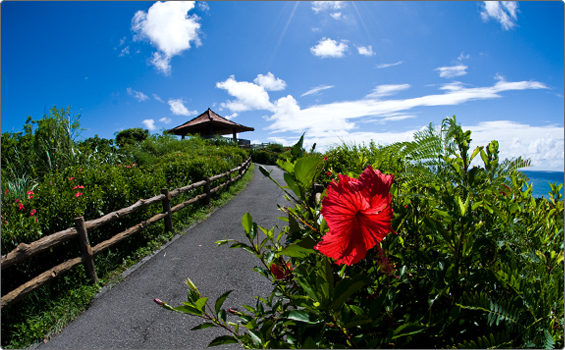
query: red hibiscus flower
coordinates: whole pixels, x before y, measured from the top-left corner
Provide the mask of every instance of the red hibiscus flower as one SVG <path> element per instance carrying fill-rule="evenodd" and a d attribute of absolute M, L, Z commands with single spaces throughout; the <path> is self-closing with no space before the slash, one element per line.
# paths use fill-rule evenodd
<path fill-rule="evenodd" d="M 73 190 L 78 189 L 84 189 L 84 186 L 80 185 L 78 185 L 74 187 Z"/>
<path fill-rule="evenodd" d="M 331 172 L 328 171 L 326 174 L 327 176 L 331 176 Z"/>
<path fill-rule="evenodd" d="M 377 245 L 390 232 L 394 232 L 391 225 L 392 213 L 390 188 L 395 175 L 385 175 L 369 166 L 365 170 L 358 179 L 339 174 L 339 182 L 334 180 L 329 184 L 327 196 L 323 199 L 321 212 L 327 223 L 330 230 L 314 248 L 318 250 L 323 254 L 334 259 L 337 264 L 353 265 L 365 257 L 367 251 Z"/>
<path fill-rule="evenodd" d="M 74 177 L 70 177 L 72 178 L 68 178 L 68 181 L 70 181 L 74 180 Z"/>
<path fill-rule="evenodd" d="M 25 210 L 25 208 L 23 204 L 21 202 L 19 205 L 19 210 Z"/>
<path fill-rule="evenodd" d="M 275 275 L 276 279 L 282 279 L 289 275 L 292 268 L 290 265 L 290 263 L 286 263 L 286 265 L 282 264 L 277 264 L 273 263 L 270 268 L 271 272 Z"/>
<path fill-rule="evenodd" d="M 84 194 L 79 192 L 78 192 L 75 194 L 75 198 L 76 196 L 77 198 L 82 195 Z"/>
<path fill-rule="evenodd" d="M 323 159 L 325 160 L 323 161 L 327 161 L 328 159 L 328 158 L 326 155 Z"/>
<path fill-rule="evenodd" d="M 30 213 L 30 216 L 33 216 L 36 212 L 35 208 L 34 210 L 33 208 Z"/>

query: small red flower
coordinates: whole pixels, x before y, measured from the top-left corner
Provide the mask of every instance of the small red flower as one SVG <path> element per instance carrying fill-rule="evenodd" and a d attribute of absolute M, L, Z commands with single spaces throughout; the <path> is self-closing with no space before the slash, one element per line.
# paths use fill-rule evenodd
<path fill-rule="evenodd" d="M 328 161 L 329 158 L 326 156 L 324 157 L 324 161 Z"/>
<path fill-rule="evenodd" d="M 119 164 L 118 163 L 118 167 L 121 167 L 123 165 Z"/>
<path fill-rule="evenodd" d="M 292 270 L 292 268 L 290 265 L 290 263 L 286 263 L 286 265 L 282 264 L 277 264 L 273 263 L 270 268 L 271 272 L 275 275 L 276 279 L 282 279 L 289 275 Z"/>
<path fill-rule="evenodd" d="M 80 192 L 76 192 L 78 193 L 75 193 L 75 197 L 77 197 L 78 199 L 78 197 L 83 195 L 84 194 Z"/>
<path fill-rule="evenodd" d="M 35 208 L 34 210 L 33 208 L 30 213 L 30 216 L 33 216 L 36 212 Z"/>
<path fill-rule="evenodd" d="M 178 153 L 178 156 L 181 156 L 181 153 Z"/>
<path fill-rule="evenodd" d="M 385 175 L 369 166 L 365 170 L 357 180 L 340 174 L 338 182 L 334 180 L 329 184 L 327 196 L 323 198 L 321 212 L 327 223 L 330 230 L 314 248 L 318 250 L 323 254 L 334 259 L 337 264 L 345 264 L 350 265 L 355 264 L 365 257 L 367 251 L 377 245 L 390 232 L 394 232 L 391 225 L 392 212 L 390 188 L 394 179 L 394 175 Z"/>
<path fill-rule="evenodd" d="M 73 190 L 78 189 L 84 189 L 84 186 L 80 185 L 78 185 L 74 187 Z"/>
<path fill-rule="evenodd" d="M 132 167 L 128 165 L 124 166 L 127 168 L 131 168 Z"/>
<path fill-rule="evenodd" d="M 25 208 L 23 204 L 21 202 L 19 205 L 19 210 L 25 210 Z"/>
<path fill-rule="evenodd" d="M 332 173 L 329 171 L 325 174 L 328 176 L 331 176 Z"/>
<path fill-rule="evenodd" d="M 27 191 L 26 195 L 27 194 L 28 195 L 28 199 L 34 198 L 33 197 L 32 195 L 35 193 L 32 191 Z"/>
<path fill-rule="evenodd" d="M 15 203 L 19 202 L 20 200 L 19 199 L 15 199 Z"/>
<path fill-rule="evenodd" d="M 71 181 L 75 179 L 74 177 L 70 177 L 72 178 L 68 178 L 68 181 Z"/>
<path fill-rule="evenodd" d="M 4 193 L 5 193 L 6 196 L 10 191 L 9 190 L 9 189 L 6 189 Z"/>
<path fill-rule="evenodd" d="M 133 163 L 132 166 L 134 166 L 134 167 L 138 165 L 135 163 Z"/>

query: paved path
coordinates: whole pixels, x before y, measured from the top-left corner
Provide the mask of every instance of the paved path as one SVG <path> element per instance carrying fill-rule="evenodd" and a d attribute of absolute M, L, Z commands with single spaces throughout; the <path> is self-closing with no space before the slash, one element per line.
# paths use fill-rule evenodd
<path fill-rule="evenodd" d="M 228 332 L 215 328 L 193 331 L 189 329 L 201 323 L 199 318 L 166 310 L 154 304 L 153 299 L 157 297 L 173 306 L 179 306 L 186 298 L 188 289 L 184 281 L 189 276 L 204 296 L 209 296 L 212 306 L 218 296 L 230 289 L 234 290 L 224 304 L 225 308 L 238 306 L 242 304 L 255 305 L 255 295 L 268 296 L 271 290 L 271 282 L 253 271 L 253 267 L 259 265 L 260 261 L 241 249 L 229 249 L 227 245 L 216 247 L 215 241 L 226 238 L 231 238 L 246 241 L 241 224 L 241 217 L 248 211 L 259 225 L 269 229 L 278 224 L 280 228 L 285 223 L 275 218 L 284 214 L 277 210 L 277 204 L 288 205 L 281 190 L 269 179 L 262 176 L 256 164 L 253 180 L 239 195 L 204 221 L 189 230 L 136 269 L 123 281 L 95 299 L 89 308 L 59 334 L 37 348 L 91 348 L 165 349 L 188 348 L 205 348 L 212 339 Z M 266 166 L 278 182 L 284 184 L 283 171 L 274 166 Z M 239 347 L 236 343 L 224 347 Z"/>

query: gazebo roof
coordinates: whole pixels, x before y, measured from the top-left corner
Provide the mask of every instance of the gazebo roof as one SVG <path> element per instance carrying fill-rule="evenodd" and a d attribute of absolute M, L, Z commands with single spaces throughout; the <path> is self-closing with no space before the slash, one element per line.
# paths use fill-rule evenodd
<path fill-rule="evenodd" d="M 220 135 L 233 134 L 248 131 L 254 131 L 254 128 L 239 124 L 225 118 L 217 114 L 208 108 L 208 110 L 189 121 L 183 124 L 165 131 L 177 135 L 195 134 L 206 135 Z"/>

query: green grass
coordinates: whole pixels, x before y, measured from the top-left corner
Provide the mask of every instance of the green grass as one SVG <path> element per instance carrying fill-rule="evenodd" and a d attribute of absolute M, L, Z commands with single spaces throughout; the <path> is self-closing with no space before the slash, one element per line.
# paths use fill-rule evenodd
<path fill-rule="evenodd" d="M 251 165 L 246 174 L 229 188 L 213 195 L 208 206 L 198 204 L 187 207 L 173 215 L 173 233 L 165 232 L 162 223 L 158 223 L 152 227 L 159 227 L 160 234 L 149 240 L 147 244 L 137 249 L 129 255 L 120 254 L 119 245 L 96 257 L 96 267 L 99 280 L 98 284 L 89 283 L 82 265 L 78 266 L 65 275 L 38 289 L 17 303 L 2 311 L 2 347 L 8 349 L 26 348 L 36 342 L 50 339 L 88 308 L 93 299 L 102 287 L 115 285 L 123 280 L 122 273 L 145 257 L 157 250 L 183 230 L 206 219 L 211 213 L 225 205 L 245 188 L 253 178 L 254 163 Z M 143 231 L 136 235 L 144 235 Z"/>

